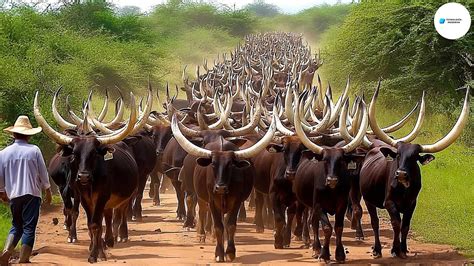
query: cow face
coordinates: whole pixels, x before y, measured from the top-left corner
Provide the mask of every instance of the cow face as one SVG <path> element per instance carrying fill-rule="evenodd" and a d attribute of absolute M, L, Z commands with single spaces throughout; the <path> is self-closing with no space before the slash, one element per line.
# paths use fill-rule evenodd
<path fill-rule="evenodd" d="M 203 158 L 201 157 L 196 160 L 197 164 L 203 167 L 212 166 L 213 180 L 209 180 L 213 186 L 213 193 L 218 194 L 226 194 L 229 192 L 229 188 L 233 174 L 236 171 L 242 170 L 250 166 L 249 162 L 245 160 L 237 160 L 234 155 L 233 151 L 217 151 L 212 153 L 211 158 Z"/>
<path fill-rule="evenodd" d="M 156 148 L 156 153 L 158 157 L 161 157 L 166 146 L 170 139 L 171 139 L 172 135 L 171 127 L 169 126 L 160 125 L 158 126 L 154 126 L 152 132 L 152 138 Z"/>
<path fill-rule="evenodd" d="M 306 149 L 297 136 L 285 136 L 282 140 L 282 144 L 272 144 L 267 147 L 267 151 L 272 152 L 282 152 L 283 154 L 286 166 L 284 178 L 290 180 L 294 180 L 294 179 L 298 165 L 299 165 L 302 153 Z"/>
<path fill-rule="evenodd" d="M 112 153 L 114 149 L 106 145 L 101 145 L 99 141 L 94 137 L 83 137 L 79 138 L 74 138 L 70 145 L 63 147 L 63 152 L 62 156 L 69 156 L 71 168 L 73 172 L 77 173 L 76 181 L 79 181 L 81 185 L 90 185 L 93 180 L 93 174 L 99 160 L 104 160 L 104 155 L 108 152 Z"/>
<path fill-rule="evenodd" d="M 421 146 L 417 144 L 403 143 L 399 142 L 397 145 L 397 152 L 392 151 L 390 148 L 384 147 L 380 148 L 381 153 L 387 158 L 387 161 L 393 161 L 396 167 L 393 173 L 394 182 L 391 186 L 396 186 L 397 182 L 406 188 L 410 187 L 411 184 L 415 182 L 421 182 L 420 170 L 417 162 L 419 162 L 424 166 L 436 158 L 430 154 L 420 155 L 421 150 Z"/>
<path fill-rule="evenodd" d="M 353 171 L 359 169 L 362 162 L 366 154 L 350 153 L 344 153 L 344 150 L 341 148 L 328 148 L 323 150 L 322 154 L 316 154 L 309 151 L 304 151 L 304 156 L 308 156 L 307 153 L 309 153 L 309 156 L 314 158 L 319 161 L 323 163 L 326 175 L 325 185 L 330 189 L 334 189 L 340 184 L 348 185 L 350 180 L 348 180 L 352 174 Z"/>

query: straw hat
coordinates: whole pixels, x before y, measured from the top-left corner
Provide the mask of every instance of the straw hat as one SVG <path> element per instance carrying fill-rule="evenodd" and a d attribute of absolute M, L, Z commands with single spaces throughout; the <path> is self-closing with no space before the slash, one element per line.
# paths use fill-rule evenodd
<path fill-rule="evenodd" d="M 42 128 L 40 127 L 33 128 L 28 117 L 24 115 L 20 115 L 17 119 L 14 125 L 4 129 L 4 131 L 11 133 L 16 133 L 24 135 L 33 135 L 38 133 L 42 131 Z"/>

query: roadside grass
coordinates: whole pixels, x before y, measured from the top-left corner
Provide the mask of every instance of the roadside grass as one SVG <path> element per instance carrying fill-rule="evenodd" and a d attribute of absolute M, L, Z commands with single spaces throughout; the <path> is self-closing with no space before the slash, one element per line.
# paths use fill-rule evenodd
<path fill-rule="evenodd" d="M 10 220 L 11 215 L 10 210 L 8 205 L 4 203 L 0 203 L 0 246 L 3 250 L 4 243 L 5 241 L 11 226 L 11 218 Z"/>

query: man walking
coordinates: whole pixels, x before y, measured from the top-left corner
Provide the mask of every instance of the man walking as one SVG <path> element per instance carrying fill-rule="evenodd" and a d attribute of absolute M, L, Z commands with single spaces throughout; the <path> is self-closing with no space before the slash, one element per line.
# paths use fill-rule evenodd
<path fill-rule="evenodd" d="M 41 192 L 42 188 L 46 192 L 45 203 L 50 205 L 51 199 L 51 192 L 47 169 L 41 151 L 37 146 L 28 143 L 30 137 L 42 131 L 41 127 L 33 128 L 27 116 L 19 116 L 13 126 L 4 129 L 4 131 L 14 134 L 15 142 L 0 152 L 0 195 L 2 200 L 9 201 L 12 215 L 12 227 L 7 238 L 3 252 L 0 261 L 1 266 L 8 264 L 12 253 L 20 239 L 22 244 L 18 263 L 28 263 L 33 247 L 41 202 Z"/>

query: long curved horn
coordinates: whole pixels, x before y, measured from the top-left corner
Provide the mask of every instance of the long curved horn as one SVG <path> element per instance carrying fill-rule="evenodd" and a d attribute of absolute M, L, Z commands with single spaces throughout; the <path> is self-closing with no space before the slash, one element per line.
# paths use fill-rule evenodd
<path fill-rule="evenodd" d="M 129 120 L 123 130 L 119 133 L 115 135 L 109 136 L 98 136 L 97 139 L 103 145 L 116 143 L 126 138 L 133 129 L 137 120 L 136 113 L 135 98 L 132 92 L 130 93 L 131 99 L 130 110 L 130 116 Z"/>
<path fill-rule="evenodd" d="M 470 104 L 470 87 L 466 88 L 466 93 L 463 108 L 459 117 L 456 123 L 448 134 L 444 137 L 433 144 L 427 145 L 420 145 L 423 153 L 433 153 L 438 152 L 446 148 L 454 142 L 460 135 L 463 129 L 467 123 L 469 119 Z"/>
<path fill-rule="evenodd" d="M 408 143 L 415 139 L 419 133 L 421 129 L 422 124 L 424 119 L 425 113 L 425 103 L 424 96 L 425 98 L 425 93 L 423 90 L 420 108 L 419 113 L 415 126 L 411 132 L 406 136 L 402 138 L 395 140 L 398 142 L 404 142 Z"/>
<path fill-rule="evenodd" d="M 152 108 L 153 102 L 153 94 L 151 85 L 149 82 L 148 86 L 148 90 L 147 101 L 144 110 L 140 116 L 137 123 L 135 124 L 133 129 L 130 133 L 130 135 L 133 135 L 137 133 L 144 127 L 147 122 Z"/>
<path fill-rule="evenodd" d="M 420 102 L 417 102 L 413 109 L 401 119 L 397 122 L 393 124 L 381 129 L 386 133 L 391 133 L 396 131 L 401 128 L 406 124 L 420 104 Z M 367 134 L 371 135 L 374 134 L 372 130 L 368 130 L 367 133 Z"/>
<path fill-rule="evenodd" d="M 378 126 L 375 115 L 375 104 L 378 97 L 379 92 L 381 84 L 381 80 L 379 80 L 378 83 L 377 87 L 371 101 L 369 108 L 369 123 L 372 130 L 377 137 L 382 141 L 390 145 L 395 147 L 396 145 L 396 141 L 388 136 L 385 132 L 383 132 L 379 126 Z"/>
<path fill-rule="evenodd" d="M 69 103 L 69 94 L 66 98 L 66 105 L 67 111 L 71 120 L 78 126 L 82 123 L 82 119 L 79 117 L 73 112 L 71 107 Z"/>
<path fill-rule="evenodd" d="M 362 142 L 367 130 L 368 122 L 367 108 L 364 102 L 362 100 L 362 119 L 361 124 L 359 130 L 357 134 L 352 141 L 342 147 L 342 148 L 346 154 L 352 151 L 358 147 Z"/>
<path fill-rule="evenodd" d="M 308 138 L 304 132 L 302 127 L 300 118 L 297 114 L 294 117 L 294 125 L 296 133 L 299 137 L 304 146 L 316 153 L 320 154 L 323 152 L 323 148 L 318 145 L 314 143 L 309 139 Z M 300 95 L 300 97 L 295 98 L 295 103 L 296 109 L 297 107 L 296 113 L 298 113 L 299 105 L 299 98 L 303 96 L 304 95 Z"/>
<path fill-rule="evenodd" d="M 34 115 L 37 122 L 41 127 L 44 133 L 52 140 L 57 143 L 61 145 L 67 145 L 71 143 L 73 139 L 73 138 L 60 133 L 53 129 L 47 122 L 42 115 L 40 111 L 38 96 L 39 95 L 39 91 L 37 91 L 35 95 L 34 104 Z"/>
<path fill-rule="evenodd" d="M 55 119 L 60 127 L 64 129 L 69 129 L 76 128 L 76 125 L 65 120 L 59 113 L 56 106 L 57 97 L 58 97 L 60 90 L 61 92 L 62 87 L 59 87 L 55 94 L 54 95 L 52 103 L 52 112 Z"/>
<path fill-rule="evenodd" d="M 250 147 L 246 149 L 237 151 L 234 152 L 235 157 L 240 159 L 244 159 L 251 158 L 255 156 L 269 144 L 272 140 L 276 130 L 276 126 L 275 119 L 276 114 L 274 114 L 272 120 L 272 121 L 265 135 L 256 143 Z"/>
<path fill-rule="evenodd" d="M 119 105 L 120 103 L 118 111 L 116 115 L 112 120 L 111 122 L 103 124 L 105 125 L 103 126 L 109 127 L 109 128 L 114 126 L 122 122 L 124 113 L 124 104 L 122 96 L 119 100 L 119 102 L 120 100 Z"/>
<path fill-rule="evenodd" d="M 171 128 L 174 136 L 176 140 L 185 151 L 190 154 L 194 156 L 208 158 L 210 158 L 212 153 L 209 150 L 196 146 L 185 137 L 180 130 L 178 124 L 178 120 L 176 116 L 176 114 L 174 114 L 172 118 L 171 124 Z"/>
<path fill-rule="evenodd" d="M 261 116 L 261 111 L 262 107 L 261 106 L 259 98 L 256 102 L 256 108 L 253 115 L 251 119 L 251 122 L 244 126 L 240 128 L 231 130 L 225 130 L 232 136 L 241 136 L 249 133 L 253 131 L 258 124 Z"/>
<path fill-rule="evenodd" d="M 103 120 L 107 114 L 108 110 L 108 100 L 109 94 L 108 96 L 108 91 L 107 88 L 105 91 L 105 95 L 104 104 L 102 109 L 97 119 L 99 121 L 103 121 Z"/>

